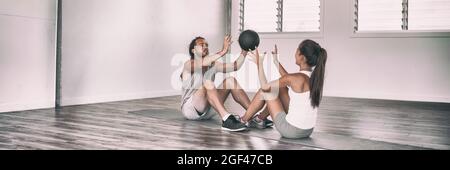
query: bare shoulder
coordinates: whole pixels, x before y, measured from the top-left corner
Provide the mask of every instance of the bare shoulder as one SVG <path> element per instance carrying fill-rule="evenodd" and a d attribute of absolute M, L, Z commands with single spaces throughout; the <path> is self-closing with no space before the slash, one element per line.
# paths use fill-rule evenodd
<path fill-rule="evenodd" d="M 309 91 L 309 77 L 306 75 L 302 73 L 291 73 L 293 74 L 288 74 L 282 77 L 286 77 L 283 79 L 286 79 L 286 83 L 290 86 L 293 91 L 300 93 L 307 91 Z"/>
<path fill-rule="evenodd" d="M 182 70 L 189 71 L 193 71 L 194 69 L 195 63 L 194 65 L 195 61 L 193 60 L 187 60 L 184 64 L 184 69 Z"/>
<path fill-rule="evenodd" d="M 193 66 L 194 61 L 192 60 L 188 60 L 184 63 L 184 67 L 191 67 L 192 64 Z"/>
<path fill-rule="evenodd" d="M 309 80 L 309 77 L 306 75 L 302 73 L 291 73 L 293 74 L 288 74 L 282 77 L 290 81 L 297 83 L 305 82 L 305 81 Z"/>

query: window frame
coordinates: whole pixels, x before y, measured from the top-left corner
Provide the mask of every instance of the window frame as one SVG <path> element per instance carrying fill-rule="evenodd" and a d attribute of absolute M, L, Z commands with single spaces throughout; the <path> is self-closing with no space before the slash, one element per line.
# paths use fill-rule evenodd
<path fill-rule="evenodd" d="M 320 22 L 320 27 L 319 31 L 315 32 L 306 31 L 288 32 L 258 32 L 261 38 L 268 39 L 289 39 L 306 38 L 304 37 L 311 38 L 323 38 L 324 34 L 324 28 L 325 4 L 325 0 L 319 0 L 320 2 L 320 19 L 319 24 Z M 242 31 L 243 27 L 241 23 L 237 23 L 239 24 L 239 32 Z M 239 5 L 241 8 L 241 3 L 245 0 L 239 0 Z M 241 11 L 239 11 L 239 17 L 242 18 Z M 245 10 L 244 12 L 244 23 L 245 21 Z"/>
<path fill-rule="evenodd" d="M 450 29 L 446 30 L 410 30 L 390 31 L 385 31 L 381 30 L 377 31 L 358 31 L 354 28 L 357 27 L 356 20 L 357 20 L 356 15 L 357 9 L 356 4 L 358 0 L 351 0 L 349 14 L 349 19 L 351 27 L 349 29 L 351 39 L 352 38 L 445 38 L 450 37 Z"/>

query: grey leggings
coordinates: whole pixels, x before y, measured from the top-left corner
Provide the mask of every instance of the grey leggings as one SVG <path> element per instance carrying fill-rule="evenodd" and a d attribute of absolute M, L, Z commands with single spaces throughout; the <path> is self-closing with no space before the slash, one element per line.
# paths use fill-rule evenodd
<path fill-rule="evenodd" d="M 274 120 L 274 125 L 275 123 L 276 128 L 283 137 L 288 138 L 298 139 L 299 138 L 305 138 L 309 137 L 312 133 L 314 128 L 310 129 L 301 129 L 294 126 L 287 122 L 286 117 L 287 114 L 284 112 L 280 112 L 276 117 Z"/>

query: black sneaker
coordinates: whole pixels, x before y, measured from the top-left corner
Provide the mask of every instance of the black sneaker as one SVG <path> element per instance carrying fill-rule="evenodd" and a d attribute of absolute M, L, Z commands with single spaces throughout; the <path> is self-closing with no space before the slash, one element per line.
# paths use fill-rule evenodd
<path fill-rule="evenodd" d="M 271 120 L 267 119 L 267 118 L 261 121 L 259 121 L 257 120 L 257 116 L 254 116 L 249 122 L 248 126 L 254 128 L 263 129 L 273 126 L 273 122 Z"/>
<path fill-rule="evenodd" d="M 266 118 L 264 121 L 267 127 L 272 127 L 273 125 L 273 121 L 270 120 Z"/>
<path fill-rule="evenodd" d="M 222 126 L 222 130 L 225 130 L 234 132 L 246 130 L 246 126 L 241 122 L 238 120 L 237 120 L 235 116 L 231 115 L 225 120 L 227 121 L 221 121 L 223 122 Z"/>

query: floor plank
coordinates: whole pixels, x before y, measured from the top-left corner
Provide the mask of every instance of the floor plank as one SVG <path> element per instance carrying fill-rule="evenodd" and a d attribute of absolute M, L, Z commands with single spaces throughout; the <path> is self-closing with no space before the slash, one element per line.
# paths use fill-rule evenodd
<path fill-rule="evenodd" d="M 281 138 L 275 128 L 263 130 L 252 130 L 242 133 L 233 133 L 220 131 L 220 121 L 202 123 L 183 120 L 179 113 L 179 96 L 167 97 L 114 102 L 64 107 L 58 110 L 52 109 L 44 109 L 16 112 L 0 113 L 0 149 L 4 150 L 19 149 L 31 150 L 38 149 L 62 150 L 93 149 L 105 150 L 114 149 L 126 150 L 143 149 L 196 149 L 235 149 L 239 150 L 256 149 L 260 150 L 273 149 L 285 150 L 357 149 L 450 149 L 450 104 L 360 99 L 325 97 L 319 110 L 318 123 L 312 138 L 300 141 Z M 235 113 L 241 114 L 245 111 L 230 98 L 226 103 L 226 108 Z M 165 115 L 154 116 L 145 115 L 146 111 L 158 113 L 168 113 Z M 346 145 L 348 141 L 355 142 Z M 141 111 L 145 114 L 136 114 Z"/>

